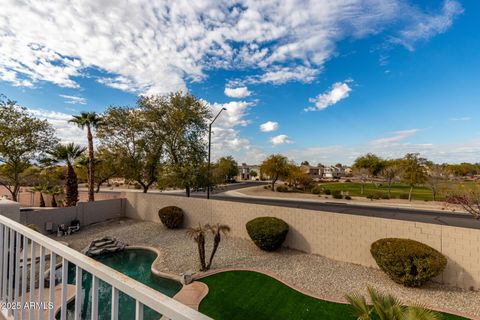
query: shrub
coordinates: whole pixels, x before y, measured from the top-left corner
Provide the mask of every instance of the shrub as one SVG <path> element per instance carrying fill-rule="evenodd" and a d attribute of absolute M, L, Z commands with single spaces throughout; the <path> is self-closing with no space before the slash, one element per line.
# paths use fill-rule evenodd
<path fill-rule="evenodd" d="M 408 200 L 409 196 L 408 193 L 401 193 L 399 196 L 400 199 Z"/>
<path fill-rule="evenodd" d="M 170 229 L 179 228 L 183 222 L 184 216 L 183 211 L 181 208 L 174 206 L 168 206 L 159 210 L 158 214 L 161 221 L 166 227 Z"/>
<path fill-rule="evenodd" d="M 375 241 L 371 246 L 371 253 L 380 268 L 393 280 L 398 283 L 411 287 L 418 287 L 422 285 L 427 281 L 441 273 L 444 269 L 447 263 L 446 259 L 441 253 L 425 244 L 410 239 L 388 238 Z"/>
<path fill-rule="evenodd" d="M 345 182 L 349 183 L 350 181 L 351 183 L 351 179 L 346 179 Z"/>
<path fill-rule="evenodd" d="M 335 190 L 333 191 L 332 192 L 332 197 L 335 199 L 342 199 L 343 197 L 340 190 Z"/>
<path fill-rule="evenodd" d="M 288 224 L 284 221 L 280 219 L 273 217 L 260 217 L 252 220 L 247 223 L 246 226 L 247 231 L 250 237 L 257 246 L 261 249 L 267 251 L 273 251 L 279 248 L 285 240 L 288 232 L 289 228 Z"/>
<path fill-rule="evenodd" d="M 347 195 L 343 198 L 347 200 L 352 200 L 351 196 Z"/>
<path fill-rule="evenodd" d="M 287 186 L 285 185 L 280 185 L 276 187 L 276 191 L 279 192 L 288 192 L 289 190 Z"/>
<path fill-rule="evenodd" d="M 384 199 L 389 200 L 390 198 L 391 197 L 387 194 L 382 194 L 381 197 L 381 199 Z"/>
<path fill-rule="evenodd" d="M 266 190 L 268 190 L 270 188 L 267 186 L 262 187 Z"/>
<path fill-rule="evenodd" d="M 329 189 L 325 189 L 324 191 L 325 195 L 330 195 L 331 194 L 331 190 Z"/>
<path fill-rule="evenodd" d="M 320 185 L 316 185 L 316 186 L 312 188 L 311 193 L 314 194 L 321 194 L 323 190 L 323 189 Z"/>

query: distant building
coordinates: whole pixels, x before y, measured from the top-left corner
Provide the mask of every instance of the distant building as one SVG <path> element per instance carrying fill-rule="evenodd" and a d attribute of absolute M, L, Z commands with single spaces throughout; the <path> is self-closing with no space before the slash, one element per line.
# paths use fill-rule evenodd
<path fill-rule="evenodd" d="M 238 166 L 238 174 L 236 178 L 237 181 L 256 180 L 260 180 L 261 178 L 260 165 L 249 165 L 245 163 L 241 163 L 243 164 Z M 256 176 L 252 176 L 251 174 L 253 171 L 256 172 Z"/>
<path fill-rule="evenodd" d="M 319 180 L 323 177 L 324 171 L 324 170 L 323 166 L 317 166 L 305 165 L 301 165 L 302 170 L 313 180 L 315 181 Z"/>

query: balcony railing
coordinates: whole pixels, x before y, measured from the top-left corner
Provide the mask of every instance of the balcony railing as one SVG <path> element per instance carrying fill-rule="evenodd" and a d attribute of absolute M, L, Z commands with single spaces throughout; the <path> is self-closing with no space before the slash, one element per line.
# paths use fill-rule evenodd
<path fill-rule="evenodd" d="M 75 294 L 74 309 L 74 320 L 83 319 L 81 312 L 83 307 L 82 273 L 86 272 L 90 274 L 92 280 L 90 292 L 91 310 L 91 319 L 98 319 L 99 289 L 99 279 L 112 286 L 111 319 L 119 319 L 119 293 L 123 292 L 135 301 L 135 319 L 143 320 L 144 305 L 171 319 L 193 319 L 206 320 L 210 318 L 145 285 L 66 246 L 4 216 L 0 216 L 0 299 L 3 317 L 17 319 L 55 319 L 58 310 L 62 320 L 67 318 L 67 307 L 69 296 Z M 76 269 L 74 284 L 68 284 L 68 263 L 74 264 Z M 61 267 L 61 277 L 59 280 L 57 273 L 49 270 L 56 270 Z"/>

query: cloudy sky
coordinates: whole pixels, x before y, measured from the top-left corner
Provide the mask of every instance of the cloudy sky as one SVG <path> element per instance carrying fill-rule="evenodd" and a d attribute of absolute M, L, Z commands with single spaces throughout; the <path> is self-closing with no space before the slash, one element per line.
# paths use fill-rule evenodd
<path fill-rule="evenodd" d="M 234 0 L 163 1 L 143 0 L 37 1 L 3 0 L 0 12 L 0 92 L 17 101 L 39 117 L 47 118 L 58 130 L 59 138 L 84 144 L 83 133 L 65 122 L 80 111 L 103 111 L 108 105 L 134 105 L 137 95 L 188 90 L 209 104 L 214 113 L 224 107 L 228 109 L 217 121 L 213 135 L 215 156 L 232 155 L 240 162 L 257 162 L 272 153 L 282 153 L 297 161 L 308 160 L 314 163 L 350 163 L 360 154 L 374 152 L 385 157 L 396 157 L 408 152 L 418 152 L 438 162 L 480 161 L 480 129 L 477 124 L 480 117 L 479 60 L 480 44 L 480 4 L 473 0 L 416 1 L 384 0 L 280 0 L 276 1 Z"/>

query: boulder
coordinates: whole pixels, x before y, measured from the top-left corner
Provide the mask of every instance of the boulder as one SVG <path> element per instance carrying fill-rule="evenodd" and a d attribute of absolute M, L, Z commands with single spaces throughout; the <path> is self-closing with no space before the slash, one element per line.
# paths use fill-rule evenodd
<path fill-rule="evenodd" d="M 113 237 L 105 237 L 93 240 L 87 247 L 82 250 L 82 253 L 90 257 L 94 256 L 103 255 L 101 254 L 123 251 L 127 245 Z"/>

